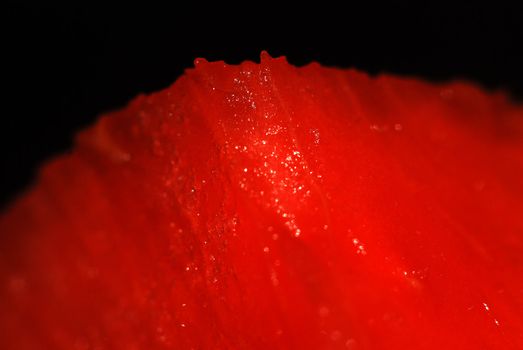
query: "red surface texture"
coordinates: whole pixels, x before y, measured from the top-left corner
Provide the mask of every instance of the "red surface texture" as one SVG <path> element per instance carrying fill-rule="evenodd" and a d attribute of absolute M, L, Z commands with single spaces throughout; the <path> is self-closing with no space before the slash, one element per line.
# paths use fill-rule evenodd
<path fill-rule="evenodd" d="M 299 69 L 263 53 L 260 64 L 248 62 L 235 66 L 200 59 L 173 85 L 163 91 L 134 99 L 125 109 L 103 116 L 94 126 L 78 135 L 75 149 L 44 166 L 34 187 L 14 203 L 0 218 L 0 349 L 523 349 L 523 108 L 510 102 L 503 93 L 487 93 L 470 84 L 459 82 L 437 84 L 385 75 L 371 77 L 359 71 L 324 68 L 314 63 Z"/>

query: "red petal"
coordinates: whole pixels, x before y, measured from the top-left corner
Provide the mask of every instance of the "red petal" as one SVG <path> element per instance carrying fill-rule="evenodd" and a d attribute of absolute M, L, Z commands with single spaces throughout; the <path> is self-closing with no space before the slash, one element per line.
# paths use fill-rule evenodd
<path fill-rule="evenodd" d="M 502 93 L 488 94 L 468 83 L 431 84 L 392 76 L 370 77 L 358 71 L 322 68 L 315 63 L 299 69 L 265 54 L 260 65 L 248 61 L 238 66 L 201 60 L 171 87 L 154 95 L 137 97 L 126 109 L 102 117 L 96 125 L 79 136 L 74 151 L 45 165 L 37 184 L 1 217 L 0 306 L 1 347 L 7 349 L 429 349 L 523 349 L 523 108 L 511 104 Z"/>

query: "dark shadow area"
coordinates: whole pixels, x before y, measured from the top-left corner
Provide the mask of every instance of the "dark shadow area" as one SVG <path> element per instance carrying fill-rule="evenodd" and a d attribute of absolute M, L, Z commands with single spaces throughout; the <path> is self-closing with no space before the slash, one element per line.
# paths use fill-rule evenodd
<path fill-rule="evenodd" d="M 519 9 L 492 5 L 482 8 L 457 5 L 453 7 L 425 6 L 417 10 L 411 6 L 369 9 L 349 8 L 307 9 L 285 14 L 272 9 L 250 10 L 224 17 L 227 8 L 208 9 L 202 2 L 201 9 L 170 8 L 165 9 L 137 7 L 133 8 L 74 7 L 9 5 L 0 16 L 2 28 L 2 82 L 6 93 L 0 129 L 2 169 L 0 192 L 0 204 L 4 205 L 31 182 L 39 165 L 46 159 L 69 149 L 75 132 L 93 122 L 100 113 L 121 107 L 139 93 L 147 93 L 167 87 L 198 57 L 235 63 L 248 59 L 257 61 L 261 50 L 268 50 L 272 56 L 286 55 L 292 64 L 302 65 L 315 60 L 328 66 L 353 67 L 375 74 L 383 72 L 420 77 L 435 81 L 466 79 L 477 83 L 490 90 L 503 89 L 520 101 L 523 96 L 523 56 L 520 47 L 523 42 L 523 13 Z"/>

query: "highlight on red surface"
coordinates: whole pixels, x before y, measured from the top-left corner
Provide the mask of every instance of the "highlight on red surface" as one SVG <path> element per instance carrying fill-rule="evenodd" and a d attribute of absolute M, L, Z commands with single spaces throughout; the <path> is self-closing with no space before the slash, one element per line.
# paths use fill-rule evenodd
<path fill-rule="evenodd" d="M 326 68 L 314 63 L 298 68 L 262 52 L 261 61 L 230 65 L 198 59 L 174 85 L 160 92 L 135 98 L 125 109 L 102 116 L 96 124 L 78 135 L 74 149 L 44 165 L 35 186 L 22 196 L 0 217 L 0 334 L 0 348 L 8 349 L 523 349 L 523 107 L 512 104 L 503 93 L 487 93 L 472 84 L 459 81 L 441 84 L 388 75 L 373 77 L 359 71 Z"/>

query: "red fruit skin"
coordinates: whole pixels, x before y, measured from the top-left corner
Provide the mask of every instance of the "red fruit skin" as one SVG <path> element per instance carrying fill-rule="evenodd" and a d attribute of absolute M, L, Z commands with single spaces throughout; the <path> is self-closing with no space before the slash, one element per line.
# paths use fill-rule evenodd
<path fill-rule="evenodd" d="M 139 96 L 124 109 L 105 116 L 78 137 L 74 150 L 43 166 L 37 184 L 1 215 L 0 280 L 0 348 L 8 349 L 523 349 L 523 107 L 514 105 L 501 93 L 487 93 L 468 83 L 431 84 L 412 79 L 382 75 L 374 78 L 357 71 L 324 68 L 314 63 L 298 69 L 263 53 L 260 64 L 245 62 L 237 66 L 201 60 L 170 88 L 148 96 Z"/>

